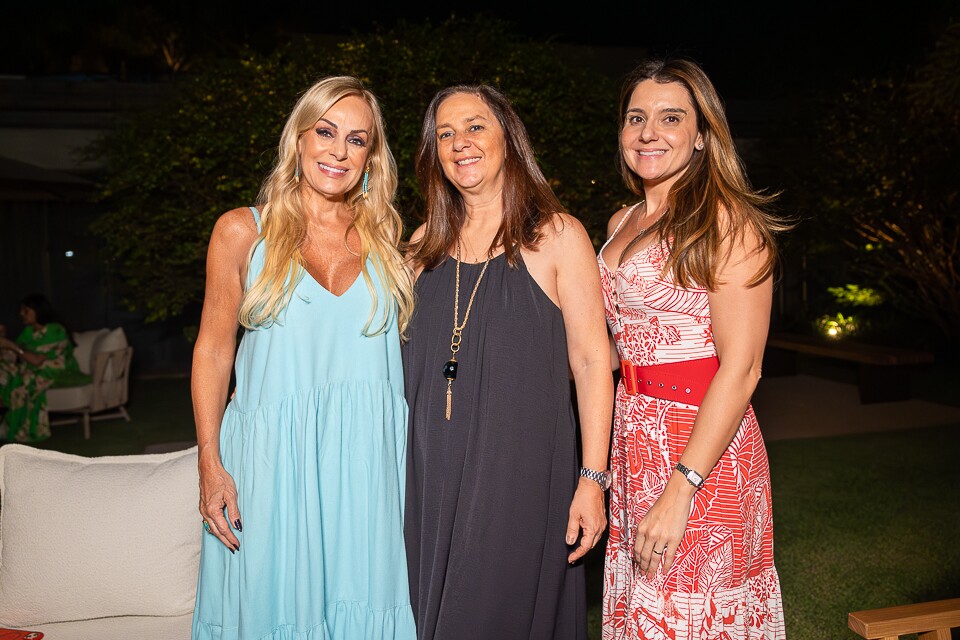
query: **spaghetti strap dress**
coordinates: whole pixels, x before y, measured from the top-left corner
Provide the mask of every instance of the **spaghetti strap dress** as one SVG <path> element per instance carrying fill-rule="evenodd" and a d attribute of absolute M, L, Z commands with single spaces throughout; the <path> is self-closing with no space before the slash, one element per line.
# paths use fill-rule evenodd
<path fill-rule="evenodd" d="M 565 534 L 570 504 L 578 482 L 576 431 L 570 388 L 566 336 L 561 311 L 537 285 L 522 262 L 512 268 L 503 254 L 492 258 L 479 286 L 457 355 L 458 369 L 452 389 L 450 421 L 445 418 L 447 382 L 442 369 L 450 357 L 457 265 L 452 257 L 420 275 L 416 284 L 416 306 L 403 352 L 410 419 L 405 528 L 412 599 L 420 640 L 579 640 L 587 638 L 584 569 L 582 563 L 569 564 Z M 484 265 L 461 263 L 460 321 Z"/>
<path fill-rule="evenodd" d="M 371 337 L 363 332 L 373 302 L 362 274 L 342 296 L 333 295 L 304 271 L 280 320 L 269 327 L 245 331 L 236 358 L 236 391 L 225 411 L 220 432 L 221 460 L 236 483 L 243 532 L 235 531 L 241 547 L 235 554 L 197 525 L 203 541 L 192 637 L 196 640 L 353 640 L 371 638 L 401 640 L 416 638 L 404 556 L 402 521 L 407 416 L 396 315 L 391 305 L 387 331 Z M 378 281 L 372 262 L 366 264 L 380 301 L 374 326 L 392 299 Z M 251 257 L 248 286 L 263 267 L 264 247 L 260 241 Z M 260 228 L 259 212 L 253 214 Z"/>
<path fill-rule="evenodd" d="M 629 395 L 622 379 L 616 393 L 612 443 L 609 536 L 605 562 L 602 639 L 607 640 L 781 640 L 785 637 L 780 585 L 774 562 L 771 487 L 767 453 L 753 409 L 749 405 L 735 436 L 694 498 L 688 523 L 671 569 L 647 581 L 631 557 L 636 526 L 662 493 L 688 440 L 699 408 L 694 405 L 640 394 Z M 661 275 L 670 249 L 665 240 L 638 251 L 617 268 L 608 266 L 600 252 L 599 259 L 607 319 L 621 359 L 642 366 L 678 363 L 717 356 L 706 288 L 683 289 Z"/>

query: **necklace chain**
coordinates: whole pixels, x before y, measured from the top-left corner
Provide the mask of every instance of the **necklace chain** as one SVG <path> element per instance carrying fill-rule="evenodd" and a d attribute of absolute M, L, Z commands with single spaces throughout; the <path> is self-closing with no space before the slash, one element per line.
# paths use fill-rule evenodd
<path fill-rule="evenodd" d="M 653 222 L 647 226 L 643 228 L 639 228 L 636 233 L 635 240 L 639 239 L 646 234 L 646 232 L 657 225 L 657 224 L 666 212 L 665 208 L 660 214 L 656 216 Z M 639 227 L 642 216 L 638 216 L 636 220 L 636 226 Z M 645 199 L 637 205 L 645 205 Z"/>
<path fill-rule="evenodd" d="M 460 265 L 461 247 L 459 237 L 457 243 L 456 266 L 456 284 L 454 314 L 454 332 L 460 334 L 465 327 L 477 292 L 481 281 L 489 264 L 490 258 L 489 253 L 469 299 L 463 322 L 462 324 L 458 324 L 459 310 Z"/>
<path fill-rule="evenodd" d="M 615 275 L 612 284 L 612 294 L 615 316 L 617 325 L 621 325 L 620 316 L 620 297 L 617 288 L 617 281 Z M 666 212 L 665 208 L 655 219 L 651 224 L 643 228 L 638 229 L 633 240 L 629 241 L 631 245 L 637 243 L 651 228 L 655 227 Z M 629 213 L 631 217 L 633 214 L 634 210 L 645 204 L 645 200 L 641 200 Z M 638 215 L 636 224 L 639 228 L 639 222 L 642 217 Z"/>
<path fill-rule="evenodd" d="M 456 357 L 462 340 L 462 333 L 467 323 L 480 284 L 488 267 L 491 257 L 490 252 L 488 252 L 484 265 L 471 293 L 464 316 L 463 323 L 459 322 L 459 300 L 461 253 L 461 242 L 458 236 L 456 248 L 456 262 L 454 318 L 450 349 L 452 358 L 443 365 L 443 374 L 447 381 L 446 404 L 445 416 L 448 422 L 451 418 L 452 406 L 452 383 L 456 378 L 458 365 Z"/>

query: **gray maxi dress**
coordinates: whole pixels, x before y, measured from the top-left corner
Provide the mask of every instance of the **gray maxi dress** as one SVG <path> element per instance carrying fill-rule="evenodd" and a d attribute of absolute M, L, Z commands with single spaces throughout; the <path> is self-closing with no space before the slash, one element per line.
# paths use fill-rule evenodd
<path fill-rule="evenodd" d="M 584 572 L 582 564 L 568 565 L 565 534 L 570 505 L 578 480 L 578 456 L 565 333 L 561 311 L 538 286 L 522 263 L 511 269 L 503 253 L 492 259 L 479 287 L 457 356 L 458 372 L 453 385 L 451 421 L 445 419 L 447 385 L 442 366 L 450 359 L 450 341 L 453 328 L 456 260 L 448 259 L 432 270 L 421 272 L 416 285 L 416 307 L 402 351 L 407 399 L 410 412 L 404 528 L 412 603 L 420 640 L 567 640 L 587 638 Z M 460 322 L 483 264 L 461 263 Z"/>

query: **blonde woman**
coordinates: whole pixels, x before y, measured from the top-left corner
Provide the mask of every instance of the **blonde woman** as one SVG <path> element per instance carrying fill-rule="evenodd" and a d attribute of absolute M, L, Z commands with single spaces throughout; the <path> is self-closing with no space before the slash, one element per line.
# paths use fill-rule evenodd
<path fill-rule="evenodd" d="M 732 640 L 783 639 L 784 627 L 779 579 L 774 563 L 770 474 L 764 442 L 749 401 L 758 381 L 770 317 L 777 234 L 788 227 L 768 211 L 772 198 L 751 189 L 734 146 L 720 98 L 701 67 L 688 60 L 651 60 L 640 65 L 625 81 L 620 101 L 620 162 L 623 179 L 639 201 L 615 213 L 609 222 L 609 237 L 599 256 L 607 319 L 618 354 L 621 381 L 616 396 L 612 442 L 609 540 L 606 554 L 603 623 L 603 640 L 726 638 Z"/>
<path fill-rule="evenodd" d="M 192 392 L 199 448 L 200 510 L 204 531 L 193 638 L 405 639 L 415 637 L 402 537 L 403 488 L 407 414 L 400 356 L 400 341 L 412 309 L 412 286 L 397 248 L 403 224 L 392 204 L 397 184 L 395 163 L 386 141 L 382 116 L 375 96 L 353 77 L 328 77 L 308 89 L 297 102 L 281 134 L 276 166 L 263 183 L 258 206 L 228 211 L 216 223 L 209 244 L 205 303 L 193 360 Z M 235 360 L 236 388 L 228 403 L 230 372 Z M 243 337 L 236 352 L 236 333 L 242 326 Z"/>

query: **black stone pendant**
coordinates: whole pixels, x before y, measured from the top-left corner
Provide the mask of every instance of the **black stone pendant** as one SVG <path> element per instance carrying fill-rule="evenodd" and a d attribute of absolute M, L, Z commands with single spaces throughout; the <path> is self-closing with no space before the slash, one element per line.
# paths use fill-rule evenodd
<path fill-rule="evenodd" d="M 455 380 L 457 376 L 457 370 L 458 364 L 456 360 L 450 360 L 445 363 L 443 367 L 443 374 L 446 380 Z"/>

